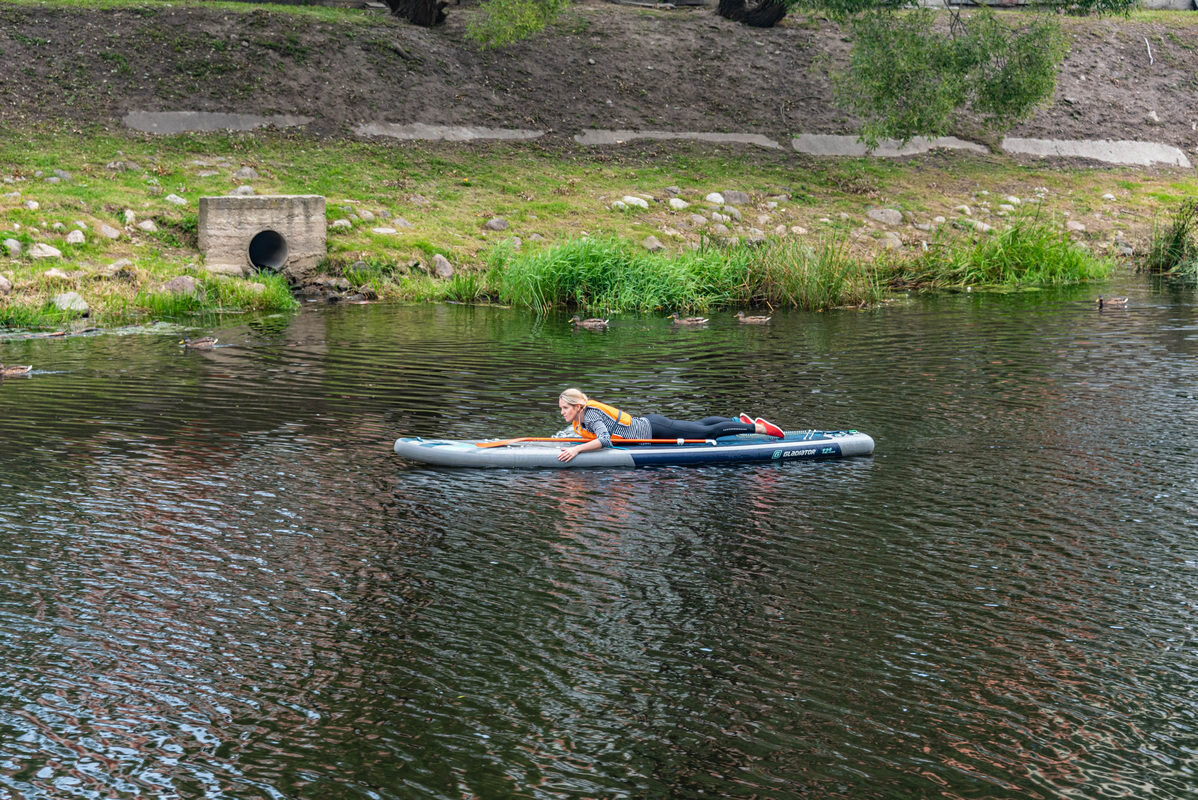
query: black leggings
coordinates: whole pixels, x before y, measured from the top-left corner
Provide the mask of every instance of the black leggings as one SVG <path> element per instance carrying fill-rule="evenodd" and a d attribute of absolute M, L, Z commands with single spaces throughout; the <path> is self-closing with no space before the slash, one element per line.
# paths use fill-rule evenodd
<path fill-rule="evenodd" d="M 714 416 L 695 422 L 674 420 L 658 414 L 648 414 L 644 417 L 649 421 L 651 428 L 651 438 L 660 439 L 711 439 L 735 434 L 754 433 L 756 429 L 755 423 L 743 423 L 739 419 Z"/>

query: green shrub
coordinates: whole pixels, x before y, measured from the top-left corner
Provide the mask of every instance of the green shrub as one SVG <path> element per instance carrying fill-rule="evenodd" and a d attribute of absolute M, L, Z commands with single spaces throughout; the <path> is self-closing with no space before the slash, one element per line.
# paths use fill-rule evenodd
<path fill-rule="evenodd" d="M 946 32 L 937 25 L 938 13 L 924 7 L 901 13 L 875 8 L 852 19 L 853 45 L 847 70 L 835 78 L 838 101 L 864 119 L 861 138 L 875 147 L 881 139 L 890 137 L 905 141 L 917 135 L 938 136 L 947 134 L 957 124 L 973 115 L 983 126 L 1002 130 L 1025 118 L 1053 96 L 1058 68 L 1067 51 L 1059 25 L 1053 18 L 1037 17 L 1017 27 L 1008 25 L 986 7 L 967 15 L 951 11 Z"/>
<path fill-rule="evenodd" d="M 479 12 L 467 24 L 467 36 L 484 48 L 499 47 L 528 38 L 542 30 L 557 18 L 568 5 L 567 0 L 488 0 L 480 8 Z"/>

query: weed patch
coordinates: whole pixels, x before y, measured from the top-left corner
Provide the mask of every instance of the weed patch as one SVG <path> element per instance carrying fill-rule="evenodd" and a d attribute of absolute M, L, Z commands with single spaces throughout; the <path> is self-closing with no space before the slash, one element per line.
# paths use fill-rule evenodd
<path fill-rule="evenodd" d="M 1198 279 L 1198 199 L 1191 198 L 1181 203 L 1169 224 L 1154 230 L 1148 252 L 1144 260 L 1144 268 L 1149 273 L 1190 280 Z"/>
<path fill-rule="evenodd" d="M 1010 287 L 1065 284 L 1104 278 L 1114 266 L 1110 259 L 1098 258 L 1074 242 L 1062 231 L 1033 217 L 1016 222 L 1009 228 L 989 234 L 946 234 L 929 243 L 928 249 L 915 257 L 895 259 L 886 271 L 893 288 L 921 288 Z"/>

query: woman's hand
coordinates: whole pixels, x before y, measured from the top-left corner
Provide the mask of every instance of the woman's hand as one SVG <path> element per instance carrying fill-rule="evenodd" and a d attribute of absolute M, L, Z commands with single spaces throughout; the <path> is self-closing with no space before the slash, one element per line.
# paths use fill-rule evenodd
<path fill-rule="evenodd" d="M 579 453 L 594 450 L 598 450 L 604 446 L 602 441 L 596 438 L 574 446 L 563 448 L 558 456 L 558 460 L 564 462 L 568 462 L 574 459 Z"/>

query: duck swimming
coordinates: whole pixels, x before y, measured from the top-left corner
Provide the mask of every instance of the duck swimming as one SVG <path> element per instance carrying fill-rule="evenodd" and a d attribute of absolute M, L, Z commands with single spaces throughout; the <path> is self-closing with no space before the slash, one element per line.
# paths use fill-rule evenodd
<path fill-rule="evenodd" d="M 770 316 L 746 316 L 743 311 L 738 311 L 735 316 L 741 324 L 764 324 L 769 322 L 772 317 Z"/>
<path fill-rule="evenodd" d="M 666 318 L 672 320 L 672 325 L 679 326 L 697 326 L 707 324 L 710 319 L 699 317 L 690 317 L 680 318 L 675 314 L 671 314 Z"/>
<path fill-rule="evenodd" d="M 192 349 L 213 349 L 217 341 L 217 337 L 203 337 L 194 339 L 183 339 L 180 343 L 181 347 Z"/>
<path fill-rule="evenodd" d="M 570 320 L 571 324 L 578 328 L 582 328 L 590 330 L 604 330 L 608 327 L 609 319 L 590 318 L 586 319 L 581 319 L 578 315 L 574 315 Z"/>
<path fill-rule="evenodd" d="M 29 374 L 32 369 L 31 365 L 7 365 L 0 364 L 0 378 L 21 376 Z"/>
<path fill-rule="evenodd" d="M 1104 298 L 1101 294 L 1096 300 L 1099 310 L 1100 310 L 1107 306 L 1112 307 L 1125 307 L 1128 303 L 1128 297 L 1118 297 Z"/>

